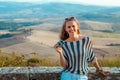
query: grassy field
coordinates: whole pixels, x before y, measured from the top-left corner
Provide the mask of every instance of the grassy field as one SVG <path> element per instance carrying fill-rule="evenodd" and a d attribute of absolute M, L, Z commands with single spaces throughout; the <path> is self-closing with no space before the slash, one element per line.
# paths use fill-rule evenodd
<path fill-rule="evenodd" d="M 97 31 L 85 30 L 81 30 L 81 33 L 87 35 L 91 36 L 91 37 L 104 38 L 120 38 L 120 34 L 114 33 L 103 32 Z"/>
<path fill-rule="evenodd" d="M 32 56 L 34 57 L 32 58 L 26 59 L 24 55 L 18 55 L 20 56 L 16 55 L 17 54 L 13 52 L 12 54 L 8 56 L 9 55 L 5 55 L 5 52 L 2 52 L 1 48 L 0 50 L 0 67 L 4 67 L 17 66 L 60 66 L 60 63 L 58 59 L 56 62 L 56 60 L 49 58 L 40 58 Z M 111 67 L 120 67 L 120 62 L 119 57 L 120 59 L 120 52 L 119 55 L 115 58 L 103 58 L 102 60 L 98 60 L 98 61 L 102 66 Z M 38 55 L 36 54 L 35 54 L 33 55 Z M 91 64 L 90 65 L 91 67 Z"/>
<path fill-rule="evenodd" d="M 27 38 L 22 39 L 23 36 L 24 38 L 24 33 L 22 36 L 20 35 L 9 38 L 1 40 L 1 42 L 3 46 L 1 51 L 0 52 L 0 60 L 1 58 L 0 65 L 1 67 L 8 66 L 27 66 L 31 65 L 40 66 L 60 66 L 59 60 L 59 56 L 54 49 L 53 46 L 56 42 L 58 39 L 59 33 L 57 32 L 45 31 L 37 30 L 33 30 L 31 35 L 26 37 Z M 91 37 L 93 42 L 93 48 L 95 49 L 95 53 L 97 54 L 98 59 L 102 59 L 101 58 L 103 59 L 98 61 L 104 66 L 120 66 L 119 59 L 120 57 L 117 56 L 115 56 L 120 54 L 120 46 L 117 44 L 120 44 L 119 38 L 120 40 L 120 34 L 107 33 L 103 32 L 94 31 L 86 30 L 81 30 L 81 32 L 83 35 L 87 35 Z M 40 54 L 33 55 L 28 53 L 35 52 L 33 51 L 40 53 Z M 20 42 L 20 40 L 24 41 L 25 42 Z M 33 58 L 37 58 L 38 59 L 33 59 Z M 30 64 L 27 63 L 30 62 Z M 104 60 L 103 58 L 104 55 Z M 34 61 L 31 61 L 32 60 Z"/>

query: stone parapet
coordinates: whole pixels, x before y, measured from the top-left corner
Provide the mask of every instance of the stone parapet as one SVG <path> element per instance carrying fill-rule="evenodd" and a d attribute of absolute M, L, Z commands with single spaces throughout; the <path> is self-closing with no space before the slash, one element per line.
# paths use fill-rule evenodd
<path fill-rule="evenodd" d="M 61 72 L 63 69 L 62 67 L 48 67 L 42 66 L 44 67 L 40 66 L 42 67 L 4 67 L 0 68 L 0 80 L 60 80 Z M 95 75 L 95 69 L 92 67 L 91 67 L 88 74 L 89 80 L 120 80 L 120 68 L 114 67 L 111 68 L 107 67 L 102 68 L 106 70 L 111 70 L 111 72 L 107 77 L 103 78 L 101 78 L 95 79 L 96 75 L 95 77 L 92 75 Z"/>

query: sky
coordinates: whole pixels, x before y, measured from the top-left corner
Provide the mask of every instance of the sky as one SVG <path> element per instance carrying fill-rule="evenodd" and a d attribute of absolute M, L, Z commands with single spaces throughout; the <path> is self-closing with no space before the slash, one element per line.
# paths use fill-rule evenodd
<path fill-rule="evenodd" d="M 93 5 L 106 6 L 119 6 L 120 8 L 120 0 L 0 0 L 1 1 L 9 1 L 22 2 L 32 2 L 39 3 L 37 2 L 41 3 L 52 2 L 60 2 L 73 3 L 82 4 L 89 5 Z"/>

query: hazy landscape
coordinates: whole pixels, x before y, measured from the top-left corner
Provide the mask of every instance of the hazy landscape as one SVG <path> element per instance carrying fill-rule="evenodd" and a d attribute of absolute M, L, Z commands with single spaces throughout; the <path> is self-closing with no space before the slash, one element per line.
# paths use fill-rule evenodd
<path fill-rule="evenodd" d="M 7 54 L 10 55 L 10 53 L 14 52 L 18 54 L 24 54 L 27 58 L 34 57 L 29 53 L 36 52 L 40 53 L 36 55 L 36 57 L 45 58 L 51 58 L 57 60 L 59 59 L 59 56 L 54 49 L 53 46 L 59 39 L 59 34 L 64 18 L 71 16 L 75 16 L 79 21 L 81 25 L 81 32 L 83 35 L 87 35 L 91 37 L 93 41 L 93 47 L 96 55 L 101 59 L 105 57 L 107 57 L 111 58 L 120 55 L 120 7 L 104 7 L 98 6 L 82 5 L 78 4 L 58 3 L 46 3 L 42 4 L 28 3 L 7 2 L 0 2 L 0 49 Z"/>

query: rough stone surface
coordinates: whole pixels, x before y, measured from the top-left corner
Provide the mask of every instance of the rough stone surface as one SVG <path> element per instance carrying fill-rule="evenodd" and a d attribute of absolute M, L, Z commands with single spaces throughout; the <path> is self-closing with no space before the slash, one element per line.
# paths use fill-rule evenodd
<path fill-rule="evenodd" d="M 60 80 L 61 73 L 62 69 L 61 67 L 46 67 L 42 66 L 44 67 L 4 67 L 0 68 L 0 80 Z M 111 73 L 106 77 L 105 78 L 103 77 L 98 78 L 98 77 L 93 75 L 95 75 L 95 69 L 92 67 L 91 67 L 88 75 L 89 79 L 90 80 L 120 80 L 120 68 L 115 67 L 111 68 L 106 67 L 102 68 L 106 70 L 111 70 Z"/>

